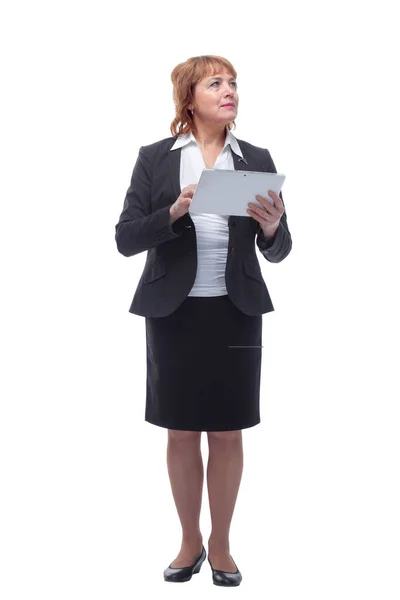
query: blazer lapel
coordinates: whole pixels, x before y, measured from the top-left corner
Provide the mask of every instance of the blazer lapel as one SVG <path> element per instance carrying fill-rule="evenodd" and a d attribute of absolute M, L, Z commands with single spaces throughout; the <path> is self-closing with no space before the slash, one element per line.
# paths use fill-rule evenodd
<path fill-rule="evenodd" d="M 257 171 L 257 165 L 253 164 L 250 158 L 246 157 L 240 144 L 239 140 L 237 140 L 243 154 L 243 158 L 237 154 L 231 149 L 234 165 L 234 170 L 247 171 Z M 249 220 L 250 216 L 244 216 L 230 215 L 228 219 L 228 223 L 229 227 L 235 226 L 240 223 L 247 225 L 250 221 Z"/>
<path fill-rule="evenodd" d="M 181 154 L 182 148 L 179 148 L 172 151 L 169 148 L 169 162 L 170 180 L 172 187 L 175 199 L 177 199 L 181 193 L 180 182 L 180 174 Z M 176 140 L 172 140 L 171 148 L 175 141 Z"/>
<path fill-rule="evenodd" d="M 233 158 L 234 166 L 235 170 L 248 171 L 254 171 L 258 170 L 257 165 L 253 164 L 250 158 L 244 154 L 243 149 L 240 144 L 239 140 L 237 140 L 243 155 L 243 158 L 238 155 L 231 149 L 231 151 Z"/>

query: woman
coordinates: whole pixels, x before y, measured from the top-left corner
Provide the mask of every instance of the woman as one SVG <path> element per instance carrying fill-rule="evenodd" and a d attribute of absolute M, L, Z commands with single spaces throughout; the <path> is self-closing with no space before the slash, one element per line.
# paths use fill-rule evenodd
<path fill-rule="evenodd" d="M 203 482 L 203 466 L 200 443 L 202 430 L 207 432 L 209 448 L 207 479 L 212 528 L 208 543 L 208 559 L 215 585 L 234 586 L 241 584 L 242 576 L 230 554 L 229 531 L 243 468 L 242 430 L 260 423 L 259 398 L 261 364 L 262 314 L 274 310 L 255 252 L 254 237 L 261 253 L 270 262 L 280 262 L 290 253 L 292 244 L 282 197 L 270 192 L 273 204 L 264 197 L 256 197 L 262 208 L 249 202 L 248 217 L 187 212 L 202 170 L 206 168 L 277 172 L 268 151 L 235 138 L 230 131 L 238 112 L 237 74 L 231 63 L 220 56 L 193 57 L 176 66 L 171 75 L 176 116 L 171 125 L 172 136 L 140 149 L 115 235 L 118 250 L 126 257 L 148 250 L 147 261 L 129 311 L 146 317 L 147 369 L 146 421 L 168 429 L 167 462 L 172 491 L 182 528 L 181 550 L 164 573 L 165 581 L 188 581 L 200 568 L 206 556 L 199 524 Z"/>

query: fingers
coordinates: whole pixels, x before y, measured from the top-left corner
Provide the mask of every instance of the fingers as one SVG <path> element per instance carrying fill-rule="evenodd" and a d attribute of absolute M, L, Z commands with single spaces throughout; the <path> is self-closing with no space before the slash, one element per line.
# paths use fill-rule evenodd
<path fill-rule="evenodd" d="M 189 185 L 184 187 L 181 191 L 180 197 L 193 197 L 197 184 L 191 184 Z"/>
<path fill-rule="evenodd" d="M 181 197 L 188 198 L 192 198 L 194 194 L 194 190 L 189 190 L 185 191 L 182 191 L 181 196 Z"/>
<path fill-rule="evenodd" d="M 278 193 L 277 195 L 274 191 L 270 190 L 269 191 L 269 195 L 274 201 L 274 207 L 279 210 L 278 211 L 280 215 L 284 212 L 284 205 Z"/>
<path fill-rule="evenodd" d="M 249 205 L 250 210 L 247 211 L 252 215 L 250 216 L 256 215 L 260 217 L 260 219 L 257 218 L 256 220 L 265 220 L 267 215 L 267 211 L 263 208 L 261 208 L 251 203 L 249 203 L 248 207 Z"/>
<path fill-rule="evenodd" d="M 282 201 L 279 196 L 271 190 L 269 190 L 268 195 L 274 200 L 273 205 L 267 198 L 257 195 L 256 200 L 265 208 L 261 209 L 253 204 L 249 203 L 249 206 L 254 210 L 258 209 L 261 210 L 266 210 L 270 214 L 277 217 L 282 215 L 284 211 L 284 207 Z"/>

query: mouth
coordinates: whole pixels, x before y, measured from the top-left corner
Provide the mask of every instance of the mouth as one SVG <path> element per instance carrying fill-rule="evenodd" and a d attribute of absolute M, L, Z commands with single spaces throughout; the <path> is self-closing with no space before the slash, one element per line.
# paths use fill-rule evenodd
<path fill-rule="evenodd" d="M 227 104 L 222 105 L 222 107 L 235 108 L 235 104 L 229 103 Z"/>

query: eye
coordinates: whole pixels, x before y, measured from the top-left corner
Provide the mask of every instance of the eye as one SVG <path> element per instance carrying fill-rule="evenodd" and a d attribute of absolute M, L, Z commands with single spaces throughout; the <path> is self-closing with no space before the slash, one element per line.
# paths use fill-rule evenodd
<path fill-rule="evenodd" d="M 232 84 L 235 88 L 236 90 L 237 88 L 237 82 L 233 81 L 232 83 L 231 81 L 231 86 Z M 211 86 L 214 86 L 216 84 L 220 84 L 218 83 L 220 82 L 216 81 L 212 83 Z"/>

